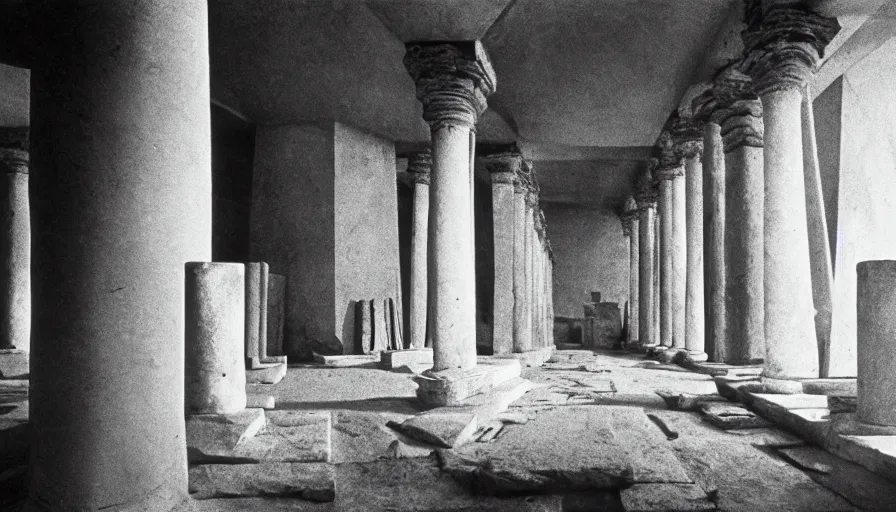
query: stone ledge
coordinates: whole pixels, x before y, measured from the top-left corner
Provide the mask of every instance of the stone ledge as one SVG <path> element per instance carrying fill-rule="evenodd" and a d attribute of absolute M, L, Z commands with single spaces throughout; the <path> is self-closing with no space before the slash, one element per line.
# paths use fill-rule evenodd
<path fill-rule="evenodd" d="M 431 367 L 433 363 L 433 352 L 432 348 L 422 348 L 420 349 L 414 349 L 387 351 L 382 352 L 379 363 L 381 368 L 387 370 L 393 370 L 403 366 L 422 365 L 428 365 Z"/>
<path fill-rule="evenodd" d="M 29 353 L 23 350 L 9 349 L 0 350 L 0 379 L 28 379 L 30 370 L 29 357 Z"/>
<path fill-rule="evenodd" d="M 516 359 L 520 361 L 521 365 L 528 367 L 540 367 L 552 357 L 554 351 L 554 347 L 551 346 L 524 352 L 498 355 L 493 357 L 497 359 Z"/>
<path fill-rule="evenodd" d="M 194 499 L 254 497 L 288 497 L 317 502 L 332 502 L 335 498 L 335 471 L 332 465 L 322 463 L 263 463 L 259 464 L 215 464 L 194 466 L 189 469 L 189 492 Z"/>
<path fill-rule="evenodd" d="M 273 364 L 261 364 L 260 368 L 252 369 L 246 369 L 246 381 L 250 384 L 278 384 L 285 376 L 287 371 L 287 367 L 286 363 L 277 363 Z"/>
<path fill-rule="evenodd" d="M 453 369 L 436 372 L 427 371 L 420 375 L 414 377 L 414 381 L 418 383 L 417 396 L 425 405 L 442 406 L 459 404 L 468 397 L 484 392 L 520 376 L 521 368 L 519 361 L 512 359 L 489 359 L 479 358 L 478 366 L 468 369 Z"/>
<path fill-rule="evenodd" d="M 331 355 L 322 355 L 314 353 L 314 361 L 319 364 L 329 367 L 345 367 L 368 366 L 378 363 L 380 360 L 380 353 L 369 354 Z"/>

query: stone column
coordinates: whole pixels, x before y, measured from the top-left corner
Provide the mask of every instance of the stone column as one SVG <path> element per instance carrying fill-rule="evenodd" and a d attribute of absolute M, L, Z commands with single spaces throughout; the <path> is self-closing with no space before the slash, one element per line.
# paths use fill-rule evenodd
<path fill-rule="evenodd" d="M 896 372 L 893 367 L 893 354 L 896 346 L 896 261 L 888 260 L 860 262 L 857 266 L 857 356 L 858 396 L 857 419 L 870 424 L 896 427 L 896 395 L 892 392 L 896 384 Z"/>
<path fill-rule="evenodd" d="M 654 303 L 655 231 L 656 189 L 649 169 L 641 179 L 637 203 L 638 207 L 638 235 L 639 239 L 638 246 L 639 255 L 638 260 L 638 284 L 639 290 L 638 321 L 639 341 L 643 346 L 650 347 L 657 346 L 657 337 L 654 328 Z"/>
<path fill-rule="evenodd" d="M 69 2 L 40 2 L 33 5 L 41 45 L 31 65 L 31 196 L 33 236 L 33 323 L 30 401 L 31 430 L 28 510 L 126 510 L 169 511 L 188 499 L 184 406 L 185 303 L 184 262 L 211 260 L 211 177 L 208 21 L 206 0 L 184 0 L 163 5 L 151 0 L 136 0 L 127 3 L 74 0 Z"/>
<path fill-rule="evenodd" d="M 626 201 L 622 217 L 622 222 L 624 235 L 629 238 L 630 259 L 629 272 L 629 327 L 626 342 L 630 344 L 638 343 L 639 337 L 639 321 L 640 313 L 639 298 L 640 292 L 639 271 L 640 267 L 639 240 L 640 236 L 639 211 L 637 203 L 633 197 L 629 197 Z"/>
<path fill-rule="evenodd" d="M 514 304 L 513 337 L 513 352 L 519 353 L 531 350 L 532 345 L 531 328 L 531 319 L 527 314 L 528 307 L 526 262 L 527 258 L 526 242 L 528 238 L 526 227 L 526 219 L 528 188 L 527 175 L 523 171 L 528 168 L 524 161 L 521 165 L 521 170 L 514 182 L 514 255 L 513 259 L 514 271 Z"/>
<path fill-rule="evenodd" d="M 657 200 L 653 225 L 654 237 L 654 255 L 653 259 L 654 263 L 653 296 L 653 343 L 657 349 L 662 347 L 662 318 L 663 314 L 662 307 L 662 298 L 661 287 L 663 268 L 663 264 L 661 256 L 661 244 L 662 236 L 661 229 L 662 221 L 659 212 L 660 205 Z M 659 198 L 659 184 L 656 184 L 657 198 Z"/>
<path fill-rule="evenodd" d="M 427 255 L 428 221 L 430 198 L 430 171 L 432 163 L 430 150 L 420 152 L 416 152 L 408 154 L 408 171 L 413 183 L 413 202 L 411 248 L 410 305 L 409 311 L 410 341 L 411 348 L 419 349 L 430 345 L 427 336 Z"/>
<path fill-rule="evenodd" d="M 687 257 L 686 208 L 686 185 L 684 177 L 685 173 L 682 158 L 671 133 L 666 131 L 661 136 L 662 157 L 654 173 L 654 177 L 662 181 L 660 193 L 662 230 L 661 253 L 663 260 L 661 283 L 663 345 L 675 349 L 685 349 L 686 313 L 686 279 Z"/>
<path fill-rule="evenodd" d="M 526 274 L 525 293 L 525 313 L 527 317 L 529 333 L 529 346 L 527 350 L 532 350 L 536 348 L 537 334 L 537 324 L 535 318 L 536 301 L 535 292 L 535 254 L 537 243 L 537 235 L 535 229 L 535 216 L 534 211 L 537 205 L 537 194 L 534 190 L 534 186 L 530 184 L 526 198 L 525 229 L 526 238 L 525 245 L 526 249 L 525 270 Z"/>
<path fill-rule="evenodd" d="M 727 323 L 726 311 L 724 226 L 725 222 L 725 165 L 720 123 L 717 113 L 719 106 L 715 95 L 711 89 L 693 100 L 692 107 L 696 121 L 704 123 L 703 144 L 703 212 L 704 234 L 703 243 L 704 265 L 705 333 L 705 350 L 710 361 L 721 362 L 725 360 L 726 327 Z"/>
<path fill-rule="evenodd" d="M 5 204 L 0 209 L 3 227 L 0 248 L 3 252 L 0 282 L 3 286 L 0 313 L 2 324 L 0 331 L 0 375 L 4 378 L 24 378 L 28 375 L 31 327 L 31 247 L 29 189 L 29 156 L 27 150 L 27 129 L 19 130 L 23 138 L 11 147 L 0 147 L 0 168 L 5 176 L 2 182 L 5 190 L 0 195 Z M 2 137 L 7 139 L 16 137 Z"/>
<path fill-rule="evenodd" d="M 674 295 L 672 242 L 673 230 L 673 214 L 672 187 L 671 180 L 656 171 L 654 175 L 659 181 L 659 231 L 660 235 L 659 244 L 660 272 L 659 278 L 660 330 L 659 348 L 671 348 L 673 341 L 673 324 L 674 312 L 673 299 Z"/>
<path fill-rule="evenodd" d="M 731 364 L 756 364 L 764 359 L 766 338 L 764 328 L 764 258 L 763 215 L 764 179 L 762 106 L 753 93 L 750 79 L 732 68 L 724 71 L 717 79 L 716 90 L 724 106 L 719 113 L 725 156 L 726 180 L 726 212 L 725 241 L 727 266 L 726 305 L 728 320 L 724 362 Z"/>
<path fill-rule="evenodd" d="M 762 5 L 752 4 L 747 16 L 748 28 L 744 33 L 745 57 L 743 68 L 753 79 L 753 85 L 762 102 L 765 133 L 764 172 L 764 288 L 766 353 L 763 376 L 773 378 L 813 378 L 819 375 L 818 345 L 815 331 L 811 273 L 808 242 L 801 114 L 801 90 L 810 79 L 824 48 L 840 29 L 835 19 L 825 18 L 790 3 L 767 3 Z"/>
<path fill-rule="evenodd" d="M 495 75 L 484 49 L 479 41 L 450 43 L 409 43 L 404 63 L 416 85 L 417 95 L 423 106 L 423 116 L 431 127 L 432 161 L 429 217 L 428 272 L 428 330 L 434 349 L 434 371 L 456 368 L 472 369 L 476 364 L 475 263 L 472 223 L 472 198 L 471 134 L 479 115 L 487 108 L 486 98 L 495 89 Z"/>
<path fill-rule="evenodd" d="M 553 253 L 550 241 L 547 242 L 547 269 L 548 275 L 547 279 L 548 309 L 547 313 L 548 321 L 548 346 L 554 349 L 556 341 L 554 333 L 555 314 L 553 296 L 553 268 L 554 260 Z"/>

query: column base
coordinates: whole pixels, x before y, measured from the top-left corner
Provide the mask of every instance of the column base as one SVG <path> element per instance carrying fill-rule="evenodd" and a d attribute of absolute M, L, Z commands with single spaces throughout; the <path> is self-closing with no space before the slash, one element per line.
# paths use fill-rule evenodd
<path fill-rule="evenodd" d="M 0 378 L 5 379 L 28 379 L 30 371 L 30 355 L 28 351 L 16 349 L 2 349 L 0 352 Z"/>
<path fill-rule="evenodd" d="M 452 369 L 435 372 L 428 370 L 422 374 L 414 377 L 414 381 L 418 383 L 417 398 L 426 405 L 435 406 L 457 405 L 465 399 L 493 388 L 520 376 L 522 367 L 517 359 L 488 359 L 480 358 L 476 367 L 468 369 Z"/>
<path fill-rule="evenodd" d="M 703 362 L 708 361 L 708 354 L 704 352 L 700 351 L 687 351 L 684 357 L 686 362 Z"/>
<path fill-rule="evenodd" d="M 506 354 L 492 356 L 497 359 L 515 359 L 519 360 L 521 365 L 528 367 L 539 367 L 549 360 L 554 351 L 554 346 L 550 346 L 523 352 Z"/>
<path fill-rule="evenodd" d="M 275 364 L 262 364 L 259 368 L 246 370 L 246 382 L 249 384 L 276 384 L 282 380 L 285 376 L 287 371 L 287 363 L 277 363 Z"/>
<path fill-rule="evenodd" d="M 388 351 L 381 352 L 380 364 L 380 368 L 387 370 L 392 370 L 404 366 L 412 367 L 418 365 L 427 365 L 432 368 L 433 362 L 433 352 L 432 348 L 413 349 Z"/>

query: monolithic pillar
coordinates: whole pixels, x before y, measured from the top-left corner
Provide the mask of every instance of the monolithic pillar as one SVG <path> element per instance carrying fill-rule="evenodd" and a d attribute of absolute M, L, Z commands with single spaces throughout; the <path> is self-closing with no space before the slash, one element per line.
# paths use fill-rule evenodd
<path fill-rule="evenodd" d="M 526 262 L 527 258 L 526 242 L 528 238 L 526 230 L 526 202 L 528 194 L 528 174 L 522 171 L 528 167 L 523 161 L 520 172 L 514 180 L 514 244 L 513 269 L 514 281 L 513 352 L 519 353 L 531 350 L 532 345 L 531 328 L 531 319 L 527 314 L 528 307 Z"/>
<path fill-rule="evenodd" d="M 654 174 L 655 178 L 661 180 L 660 201 L 662 228 L 662 244 L 661 251 L 663 262 L 661 279 L 662 295 L 662 335 L 663 345 L 675 349 L 685 349 L 686 313 L 686 278 L 687 256 L 686 209 L 686 194 L 685 171 L 682 159 L 674 140 L 669 132 L 664 131 L 660 142 L 663 154 Z"/>
<path fill-rule="evenodd" d="M 638 306 L 638 321 L 637 325 L 639 342 L 644 346 L 651 347 L 658 345 L 657 334 L 654 328 L 655 305 L 654 301 L 655 233 L 656 188 L 649 170 L 641 178 L 639 185 L 639 193 L 637 201 L 638 209 L 638 253 L 638 284 L 640 300 Z"/>
<path fill-rule="evenodd" d="M 893 362 L 893 354 L 896 349 L 896 261 L 889 260 L 863 261 L 857 265 L 857 339 L 858 401 L 857 416 L 860 421 L 877 425 L 896 426 L 896 394 L 892 393 L 896 384 L 896 373 Z"/>
<path fill-rule="evenodd" d="M 748 6 L 748 29 L 744 32 L 745 56 L 743 68 L 753 79 L 753 85 L 762 102 L 765 133 L 764 164 L 764 273 L 766 355 L 763 375 L 772 378 L 813 378 L 819 375 L 818 348 L 815 327 L 807 225 L 801 113 L 802 89 L 811 77 L 824 48 L 840 29 L 836 20 L 822 17 L 790 3 L 753 3 Z"/>
<path fill-rule="evenodd" d="M 472 201 L 471 133 L 480 114 L 487 108 L 486 98 L 495 89 L 495 75 L 484 49 L 479 41 L 451 43 L 408 43 L 404 63 L 416 85 L 417 95 L 423 106 L 423 117 L 431 125 L 432 161 L 429 210 L 428 277 L 429 314 L 427 319 L 434 352 L 434 371 L 456 368 L 473 368 L 476 364 L 475 266 L 473 234 Z"/>
<path fill-rule="evenodd" d="M 640 307 L 639 303 L 640 287 L 639 275 L 640 263 L 639 243 L 640 233 L 639 219 L 640 215 L 637 203 L 633 197 L 629 197 L 626 201 L 622 217 L 623 231 L 625 236 L 629 238 L 630 259 L 629 272 L 629 327 L 626 342 L 630 344 L 638 343 L 639 337 L 639 328 Z"/>
<path fill-rule="evenodd" d="M 684 345 L 691 360 L 704 361 L 708 358 L 705 349 L 704 283 L 703 252 L 703 172 L 702 167 L 703 135 L 702 128 L 690 120 L 683 122 L 676 137 L 678 150 L 685 159 L 686 233 L 685 328 Z"/>
<path fill-rule="evenodd" d="M 413 201 L 411 247 L 410 306 L 409 314 L 410 340 L 410 347 L 418 349 L 428 345 L 427 334 L 427 256 L 428 222 L 430 198 L 430 171 L 432 163 L 430 151 L 412 153 L 408 155 L 408 171 L 413 183 Z"/>
<path fill-rule="evenodd" d="M 659 244 L 660 272 L 659 278 L 660 330 L 659 348 L 671 348 L 673 340 L 673 299 L 674 295 L 672 242 L 673 232 L 673 214 L 672 185 L 671 180 L 657 168 L 653 174 L 659 181 L 659 231 L 660 235 Z"/>
<path fill-rule="evenodd" d="M 0 269 L 0 283 L 2 287 L 0 317 L 0 375 L 5 378 L 22 378 L 28 374 L 31 326 L 31 292 L 30 269 L 31 248 L 29 190 L 29 157 L 27 148 L 27 129 L 21 132 L 24 138 L 14 147 L 0 147 L 0 170 L 4 175 L 2 180 L 3 190 L 0 195 L 3 204 L 0 208 L 2 227 L 0 246 L 2 265 Z"/>
<path fill-rule="evenodd" d="M 725 165 L 717 100 L 712 90 L 709 90 L 694 100 L 692 107 L 695 119 L 704 123 L 702 172 L 703 176 L 703 234 L 705 323 L 705 350 L 710 360 L 720 362 L 725 360 L 726 321 L 725 258 L 724 234 L 725 212 Z"/>
<path fill-rule="evenodd" d="M 211 260 L 211 177 L 208 22 L 205 0 L 106 2 L 75 0 L 68 2 L 39 2 L 33 6 L 41 43 L 31 70 L 31 138 L 33 241 L 33 342 L 31 355 L 29 509 L 62 511 L 101 510 L 169 511 L 188 497 L 184 410 L 185 262 Z"/>
<path fill-rule="evenodd" d="M 728 316 L 727 339 L 724 362 L 731 364 L 756 364 L 764 358 L 765 351 L 764 258 L 763 216 L 764 178 L 762 105 L 752 92 L 750 78 L 732 69 L 727 69 L 717 79 L 717 92 L 725 107 L 720 112 L 721 130 L 725 154 L 726 182 L 726 215 L 725 238 L 727 269 L 726 310 Z"/>
<path fill-rule="evenodd" d="M 528 351 L 536 348 L 537 334 L 537 323 L 534 317 L 534 313 L 536 309 L 535 284 L 535 253 L 537 245 L 537 234 L 535 230 L 535 212 L 538 202 L 537 192 L 534 189 L 534 185 L 530 185 L 526 198 L 525 230 L 526 238 L 525 242 L 526 252 L 525 268 L 526 276 L 526 286 L 525 313 L 528 319 L 528 325 L 530 334 Z"/>

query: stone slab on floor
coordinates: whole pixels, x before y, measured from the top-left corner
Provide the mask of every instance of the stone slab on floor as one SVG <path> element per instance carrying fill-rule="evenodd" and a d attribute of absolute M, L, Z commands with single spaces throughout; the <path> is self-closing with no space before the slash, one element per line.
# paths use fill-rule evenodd
<path fill-rule="evenodd" d="M 742 406 L 725 403 L 705 403 L 700 406 L 700 411 L 703 417 L 706 421 L 719 428 L 726 430 L 746 429 L 757 428 L 766 428 L 772 426 L 769 421 L 759 416 Z"/>
<path fill-rule="evenodd" d="M 803 439 L 822 446 L 826 443 L 831 424 L 828 408 L 811 408 L 812 405 L 820 405 L 822 401 L 826 402 L 827 397 L 822 395 L 784 395 L 747 393 L 744 397 L 750 401 L 752 409 L 760 415 L 775 424 L 797 434 Z"/>
<path fill-rule="evenodd" d="M 489 359 L 479 358 L 477 366 L 469 369 L 454 369 L 435 372 L 425 372 L 414 377 L 414 381 L 418 383 L 417 396 L 426 405 L 442 406 L 458 404 L 469 397 L 489 390 L 504 383 L 520 377 L 521 371 L 519 361 L 512 359 Z"/>
<path fill-rule="evenodd" d="M 730 376 L 734 377 L 757 376 L 761 373 L 763 369 L 762 365 L 731 365 L 722 363 L 703 361 L 694 361 L 686 357 L 679 363 L 683 367 L 694 372 L 714 376 Z"/>
<path fill-rule="evenodd" d="M 623 489 L 620 493 L 622 503 L 626 512 L 700 512 L 717 510 L 715 505 L 699 485 L 691 484 L 661 484 L 636 484 L 629 488 Z"/>
<path fill-rule="evenodd" d="M 469 442 L 478 428 L 478 422 L 476 414 L 465 412 L 451 412 L 441 411 L 436 413 L 420 414 L 410 418 L 399 424 L 389 424 L 408 436 L 436 446 L 446 448 L 453 448 Z"/>
<path fill-rule="evenodd" d="M 29 353 L 23 350 L 9 349 L 4 349 L 0 351 L 0 379 L 27 379 L 30 372 Z"/>
<path fill-rule="evenodd" d="M 332 452 L 331 429 L 331 414 L 327 412 L 303 411 L 269 411 L 267 427 L 254 437 L 244 440 L 238 444 L 231 454 L 232 460 L 258 462 L 330 462 Z"/>
<path fill-rule="evenodd" d="M 371 366 L 380 362 L 381 354 L 379 352 L 372 354 L 342 355 L 326 355 L 314 354 L 314 361 L 319 364 L 329 367 L 337 368 L 367 366 Z"/>
<path fill-rule="evenodd" d="M 379 362 L 380 368 L 387 370 L 394 370 L 405 366 L 412 367 L 419 365 L 427 365 L 431 367 L 433 363 L 433 351 L 430 347 L 429 348 L 414 349 L 387 351 L 382 352 Z"/>
<path fill-rule="evenodd" d="M 857 397 L 857 379 L 853 378 L 830 378 L 826 379 L 809 379 L 802 381 L 803 393 L 807 394 L 816 395 L 851 397 Z"/>
<path fill-rule="evenodd" d="M 275 409 L 276 403 L 275 397 L 271 395 L 258 394 L 254 393 L 247 394 L 247 408 L 258 408 L 267 410 L 271 410 Z"/>
<path fill-rule="evenodd" d="M 664 401 L 668 409 L 672 410 L 689 411 L 697 411 L 704 403 L 713 402 L 725 402 L 728 400 L 717 394 L 694 394 L 663 390 L 660 390 L 655 393 L 660 396 Z"/>
<path fill-rule="evenodd" d="M 213 464 L 192 466 L 189 470 L 189 492 L 194 499 L 250 497 L 284 497 L 297 498 L 317 502 L 332 502 L 335 498 L 335 474 L 333 466 L 323 463 L 261 463 L 259 464 Z"/>
<path fill-rule="evenodd" d="M 655 425 L 651 423 L 641 409 L 630 407 L 602 406 L 567 406 L 540 412 L 525 425 L 506 425 L 498 438 L 487 444 L 476 443 L 464 446 L 453 452 L 441 451 L 447 471 L 469 481 L 482 493 L 565 492 L 578 490 L 623 488 L 633 483 L 693 483 L 668 447 L 666 439 Z"/>
<path fill-rule="evenodd" d="M 258 368 L 252 369 L 246 369 L 246 378 L 247 384 L 277 384 L 285 377 L 287 370 L 287 363 L 260 363 Z"/>
<path fill-rule="evenodd" d="M 186 442 L 189 461 L 212 460 L 216 457 L 230 457 L 238 444 L 254 436 L 265 427 L 266 423 L 264 409 L 245 409 L 237 413 L 228 415 L 202 414 L 194 414 L 186 419 Z"/>
<path fill-rule="evenodd" d="M 541 348 L 519 353 L 513 353 L 493 357 L 500 358 L 510 358 L 519 360 L 521 364 L 526 367 L 539 367 L 545 364 L 552 356 L 555 349 L 554 347 L 545 347 Z"/>
<path fill-rule="evenodd" d="M 896 483 L 896 435 L 861 436 L 857 435 L 839 435 L 833 434 L 825 447 L 838 456 L 856 463 L 890 481 Z"/>

